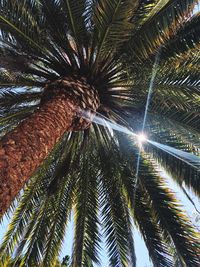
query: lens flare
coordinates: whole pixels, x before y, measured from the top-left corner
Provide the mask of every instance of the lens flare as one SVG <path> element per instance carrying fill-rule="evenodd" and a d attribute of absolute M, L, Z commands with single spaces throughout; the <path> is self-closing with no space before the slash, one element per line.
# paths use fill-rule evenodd
<path fill-rule="evenodd" d="M 147 136 L 143 133 L 139 133 L 137 136 L 138 141 L 140 144 L 145 142 L 146 140 L 147 142 Z"/>

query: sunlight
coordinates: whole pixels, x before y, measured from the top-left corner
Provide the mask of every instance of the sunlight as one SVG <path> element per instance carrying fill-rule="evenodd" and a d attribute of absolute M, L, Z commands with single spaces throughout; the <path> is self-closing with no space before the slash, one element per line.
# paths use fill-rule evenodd
<path fill-rule="evenodd" d="M 149 137 L 143 132 L 135 133 L 124 126 L 118 124 L 103 116 L 103 115 L 99 113 L 93 118 L 93 122 L 104 126 L 110 129 L 118 131 L 129 135 L 132 136 L 138 145 L 139 149 L 139 151 L 136 170 L 136 177 L 138 176 L 140 159 L 140 154 L 142 147 L 142 146 L 145 142 L 152 145 L 157 148 L 160 149 L 168 154 L 172 155 L 175 158 L 184 162 L 194 168 L 198 171 L 200 171 L 200 158 L 197 156 L 191 153 L 177 149 L 173 147 L 156 142 L 147 138 Z M 88 119 L 88 115 L 84 110 L 82 114 L 86 119 Z M 113 135 L 113 133 L 110 134 Z"/>
<path fill-rule="evenodd" d="M 141 144 L 147 141 L 147 137 L 144 133 L 140 133 L 137 135 L 137 139 L 140 144 Z"/>

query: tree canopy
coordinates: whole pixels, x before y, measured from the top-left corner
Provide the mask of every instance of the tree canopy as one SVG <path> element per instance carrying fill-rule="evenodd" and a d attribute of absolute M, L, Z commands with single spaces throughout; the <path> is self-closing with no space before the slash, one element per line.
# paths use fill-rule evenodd
<path fill-rule="evenodd" d="M 93 266 L 100 263 L 101 237 L 105 236 L 110 266 L 136 266 L 133 231 L 133 223 L 140 231 L 147 247 L 154 266 L 165 267 L 174 266 L 174 252 L 182 265 L 198 267 L 200 250 L 199 235 L 163 175 L 163 169 L 175 180 L 181 189 L 190 188 L 196 196 L 200 196 L 200 163 L 199 159 L 200 139 L 200 76 L 199 69 L 200 51 L 200 12 L 193 13 L 198 0 L 23 0 L 0 0 L 0 137 L 4 136 L 41 107 L 46 86 L 58 81 L 63 81 L 65 77 L 84 77 L 98 92 L 100 104 L 95 116 L 101 118 L 103 126 L 93 122 L 89 128 L 82 131 L 66 132 L 39 169 L 34 174 L 8 210 L 7 215 L 14 211 L 8 230 L 0 248 L 0 261 L 4 265 L 9 257 L 16 261 L 21 260 L 20 266 L 55 266 L 61 249 L 67 224 L 73 210 L 75 229 L 73 251 L 70 264 L 74 267 Z M 144 132 L 152 142 L 144 142 L 141 146 L 136 138 L 108 127 L 110 121 L 123 126 L 135 133 Z M 150 82 L 153 86 L 144 127 L 143 125 Z"/>

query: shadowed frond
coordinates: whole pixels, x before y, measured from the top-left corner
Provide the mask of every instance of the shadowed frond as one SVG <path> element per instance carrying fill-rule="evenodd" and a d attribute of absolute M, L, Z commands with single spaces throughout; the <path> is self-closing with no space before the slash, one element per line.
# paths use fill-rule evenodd
<path fill-rule="evenodd" d="M 101 196 L 102 217 L 104 230 L 104 234 L 106 238 L 107 247 L 111 266 L 135 266 L 136 262 L 135 258 L 134 245 L 132 238 L 130 236 L 132 229 L 129 212 L 126 204 L 121 185 L 120 178 L 120 173 L 118 168 L 113 162 L 111 166 L 110 156 L 111 156 L 108 152 L 105 154 L 106 150 L 101 150 L 100 155 L 102 173 L 100 179 L 101 191 L 100 198 Z"/>
<path fill-rule="evenodd" d="M 195 14 L 194 14 L 191 19 L 187 21 L 183 28 L 182 26 L 176 34 L 167 44 L 163 49 L 162 55 L 163 59 L 169 58 L 172 57 L 179 56 L 183 53 L 186 52 L 191 49 L 199 46 L 200 39 L 199 37 L 200 33 L 200 29 L 199 25 L 200 21 L 200 14 L 199 12 Z"/>
<path fill-rule="evenodd" d="M 169 266 L 170 267 L 174 266 L 173 263 L 172 256 L 169 251 L 168 246 L 165 240 L 164 239 L 162 231 L 157 223 L 154 218 L 153 210 L 149 207 L 151 207 L 150 202 L 149 202 L 144 190 L 143 190 L 141 185 L 140 185 L 137 191 L 135 200 L 136 202 L 134 206 L 134 217 L 138 227 L 141 232 L 149 252 L 149 255 L 155 267 L 161 267 L 161 266 L 165 267 Z"/>
<path fill-rule="evenodd" d="M 152 200 L 152 205 L 156 213 L 160 227 L 167 230 L 171 237 L 179 253 L 184 260 L 186 264 L 196 266 L 198 266 L 199 258 L 199 235 L 194 229 L 191 223 L 185 214 L 180 210 L 180 205 L 176 199 L 173 192 L 169 189 L 161 178 L 156 174 L 154 170 L 151 171 L 152 175 L 149 175 L 149 171 L 145 172 L 145 165 L 147 164 L 140 162 L 140 178 L 142 183 L 146 189 Z M 188 233 L 185 235 L 185 231 Z M 185 256 L 189 254 L 191 256 Z"/>
<path fill-rule="evenodd" d="M 84 146 L 83 158 L 81 159 L 83 162 L 81 165 L 80 173 L 80 177 L 75 194 L 76 196 L 75 201 L 76 203 L 74 212 L 75 214 L 75 237 L 74 242 L 72 266 L 90 266 L 90 264 L 95 263 L 99 264 L 99 258 L 98 253 L 100 246 L 99 220 L 98 215 L 99 211 L 98 202 L 98 170 L 97 165 L 94 161 L 91 166 L 88 162 L 96 157 L 92 152 L 90 155 Z M 88 150 L 88 144 L 87 147 Z"/>
<path fill-rule="evenodd" d="M 61 5 L 63 8 L 63 10 L 68 14 L 66 15 L 68 27 L 70 27 L 70 33 L 74 38 L 77 46 L 78 45 L 84 44 L 87 39 L 87 33 L 88 35 L 86 22 L 87 20 L 87 15 L 89 15 L 87 11 L 91 4 L 90 1 L 79 0 L 75 2 L 76 1 L 70 0 L 61 0 Z M 78 51 L 80 48 L 79 46 Z"/>
<path fill-rule="evenodd" d="M 94 23 L 94 27 L 93 46 L 96 45 L 96 54 L 95 63 L 97 63 L 106 57 L 108 53 L 112 53 L 119 48 L 120 45 L 130 38 L 130 31 L 132 28 L 131 19 L 134 9 L 138 6 L 138 1 L 134 1 L 126 0 L 125 1 L 119 0 L 101 0 L 97 2 L 97 3 L 94 9 L 94 13 L 93 17 Z"/>
<path fill-rule="evenodd" d="M 0 0 L 0 138 L 0 216 L 2 216 L 9 205 L 14 214 L 0 249 L 0 261 L 4 266 L 9 261 L 16 265 L 54 267 L 57 263 L 70 213 L 74 215 L 75 234 L 71 265 L 75 267 L 100 265 L 100 242 L 104 234 L 110 265 L 114 267 L 129 267 L 136 265 L 132 223 L 134 222 L 142 235 L 154 266 L 159 267 L 171 267 L 176 265 L 175 253 L 182 265 L 198 267 L 199 261 L 199 236 L 166 181 L 170 174 L 183 190 L 187 186 L 199 195 L 200 189 L 199 177 L 200 126 L 199 13 L 194 14 L 194 7 L 198 0 L 111 0 Z M 138 142 L 137 133 L 141 132 L 142 124 L 148 140 L 142 143 Z M 131 136 L 115 133 L 118 128 Z"/>
<path fill-rule="evenodd" d="M 7 88 L 10 90 L 11 88 L 28 87 L 35 87 L 42 86 L 43 84 L 43 83 L 39 81 L 29 77 L 23 76 L 22 74 L 18 75 L 15 73 L 11 73 L 10 71 L 1 69 L 0 72 L 0 91 L 3 89 Z M 7 63 L 8 59 L 6 56 L 6 61 Z M 0 66 L 2 62 L 1 60 L 0 64 Z M 19 65 L 18 63 L 20 62 L 16 63 Z M 12 66 L 12 63 L 11 64 Z"/>
<path fill-rule="evenodd" d="M 40 15 L 38 5 L 40 4 L 36 1 L 6 1 L 2 0 L 0 3 L 0 7 L 1 11 L 0 20 L 1 32 L 3 39 L 8 41 L 12 40 L 13 34 L 17 40 L 22 48 L 26 50 L 30 45 L 34 47 L 38 53 L 44 52 L 44 47 L 40 44 L 43 36 L 43 29 L 38 21 Z M 7 34 L 10 33 L 11 35 Z"/>
<path fill-rule="evenodd" d="M 153 7 L 147 15 L 144 7 L 144 19 L 142 15 L 141 16 L 139 26 L 136 30 L 131 40 L 128 45 L 130 57 L 132 52 L 133 57 L 147 59 L 152 55 L 156 54 L 159 48 L 166 45 L 171 38 L 176 35 L 177 31 L 188 21 L 188 18 L 192 16 L 194 7 L 198 0 L 168 0 L 166 1 L 154 1 Z M 137 40 L 134 39 L 137 35 Z M 147 3 L 147 9 L 149 8 Z M 148 30 L 151 29 L 151 31 Z"/>
<path fill-rule="evenodd" d="M 199 239 L 199 234 L 195 230 L 192 225 L 192 224 L 182 210 L 181 211 L 180 205 L 174 195 L 165 182 L 160 176 L 160 172 L 159 168 L 153 160 L 147 155 L 146 156 L 142 151 L 141 155 L 139 167 L 139 186 L 143 186 L 152 202 L 152 209 L 154 210 L 153 214 L 157 216 L 157 222 L 159 222 L 159 225 L 163 231 L 167 231 L 171 237 L 176 247 L 178 252 L 184 260 L 188 265 L 193 264 L 194 266 L 198 266 L 199 244 L 198 237 Z M 127 162 L 129 163 L 129 167 L 133 169 L 134 173 L 136 173 L 136 165 L 137 159 L 136 154 L 136 150 L 133 143 L 124 136 L 121 136 L 120 141 L 121 146 L 125 147 L 121 150 L 123 157 L 127 158 Z M 129 193 L 131 184 L 125 186 Z M 186 256 L 189 252 L 190 256 Z M 185 236 L 185 230 L 187 233 Z M 134 203 L 134 208 L 136 203 Z"/>

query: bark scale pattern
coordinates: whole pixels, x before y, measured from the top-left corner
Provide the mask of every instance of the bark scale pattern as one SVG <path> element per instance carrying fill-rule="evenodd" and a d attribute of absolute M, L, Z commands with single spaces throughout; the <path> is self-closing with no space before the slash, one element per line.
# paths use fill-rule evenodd
<path fill-rule="evenodd" d="M 83 109 L 91 110 L 95 112 L 100 105 L 100 102 L 98 93 L 96 89 L 92 86 L 88 84 L 86 79 L 83 77 L 75 78 L 65 77 L 49 83 L 46 87 L 47 97 L 51 97 L 52 95 L 53 94 L 49 94 L 50 89 L 51 91 L 57 88 L 62 88 L 66 90 L 69 93 L 76 96 L 78 99 L 80 103 L 80 107 Z"/>
<path fill-rule="evenodd" d="M 0 216 L 5 212 L 17 194 L 24 185 L 27 180 L 41 164 L 55 145 L 63 135 L 65 131 L 69 131 L 72 130 L 73 121 L 76 115 L 76 110 L 77 104 L 72 97 L 65 94 L 60 94 L 44 104 L 44 105 L 21 123 L 18 127 L 6 135 L 0 142 Z"/>
<path fill-rule="evenodd" d="M 65 92 L 72 96 L 76 98 L 78 103 L 79 103 L 77 111 L 77 118 L 75 122 L 74 120 L 74 124 L 73 131 L 77 131 L 88 128 L 91 124 L 91 122 L 96 112 L 100 105 L 100 100 L 99 95 L 97 91 L 92 85 L 88 84 L 86 78 L 84 77 L 63 77 L 63 78 L 47 83 L 46 88 L 45 86 L 43 101 L 47 101 L 52 98 L 56 95 L 62 90 L 62 92 Z"/>

